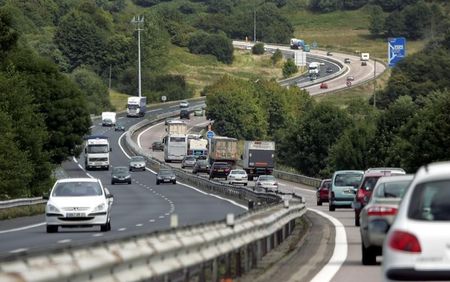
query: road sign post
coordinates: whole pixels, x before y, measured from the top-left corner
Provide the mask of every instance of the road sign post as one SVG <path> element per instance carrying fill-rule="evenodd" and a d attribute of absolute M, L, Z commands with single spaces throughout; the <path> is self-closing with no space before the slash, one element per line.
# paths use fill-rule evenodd
<path fill-rule="evenodd" d="M 406 56 L 406 39 L 403 37 L 399 37 L 395 38 L 389 38 L 388 41 L 388 63 L 389 67 L 393 67 L 402 59 Z"/>

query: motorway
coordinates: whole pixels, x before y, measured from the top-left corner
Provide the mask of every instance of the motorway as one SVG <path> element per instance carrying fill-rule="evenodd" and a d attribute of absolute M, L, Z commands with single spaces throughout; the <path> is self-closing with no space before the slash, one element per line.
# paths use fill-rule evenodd
<path fill-rule="evenodd" d="M 310 187 L 281 180 L 279 182 L 281 192 L 294 192 L 300 196 L 305 197 L 307 206 L 312 212 L 319 212 L 319 214 L 331 217 L 338 221 L 338 226 L 335 226 L 337 232 L 341 231 L 341 234 L 346 238 L 345 242 L 341 240 L 337 246 L 340 250 L 337 259 L 334 263 L 341 263 L 342 266 L 334 277 L 332 277 L 332 281 L 340 281 L 344 282 L 351 281 L 361 281 L 363 278 L 365 282 L 374 282 L 382 280 L 380 265 L 370 266 L 364 266 L 361 262 L 361 242 L 359 232 L 359 227 L 354 227 L 354 212 L 351 208 L 338 209 L 334 212 L 329 212 L 326 202 L 321 206 L 316 206 L 315 190 Z M 142 131 L 138 136 L 137 141 L 140 146 L 149 153 L 152 153 L 153 157 L 163 161 L 163 153 L 159 151 L 152 152 L 150 148 L 153 141 L 160 141 L 165 134 L 165 128 L 164 123 L 159 123 Z M 195 117 L 191 115 L 191 120 L 184 120 L 188 125 L 188 129 L 193 133 L 198 133 L 201 128 L 205 126 L 210 122 L 203 117 Z M 171 166 L 179 168 L 181 167 L 180 163 L 171 163 Z M 249 189 L 255 186 L 253 181 L 248 184 Z M 319 260 L 311 253 L 311 261 Z M 323 271 L 330 273 L 328 265 Z M 313 272 L 318 273 L 322 269 L 316 268 Z M 317 276 L 318 281 L 323 281 L 322 276 Z M 191 169 L 186 168 L 185 171 L 191 171 Z M 207 173 L 202 175 L 207 178 Z M 290 278 L 295 282 L 295 277 Z M 347 256 L 341 251 L 347 252 Z M 242 189 L 245 189 L 242 185 Z"/>
<path fill-rule="evenodd" d="M 172 214 L 178 214 L 181 226 L 223 219 L 227 213 L 239 214 L 245 212 L 246 208 L 221 198 L 213 197 L 186 185 L 172 184 L 155 186 L 155 175 L 151 171 L 139 172 L 132 172 L 133 183 L 129 185 L 110 185 L 110 171 L 91 171 L 87 174 L 83 167 L 83 155 L 79 158 L 65 162 L 63 166 L 69 177 L 98 177 L 114 196 L 114 204 L 112 214 L 112 231 L 104 233 L 98 231 L 98 228 L 64 229 L 55 234 L 46 234 L 44 215 L 1 221 L 0 234 L 0 259 L 5 259 L 10 256 L 28 252 L 43 252 L 62 247 L 69 247 L 121 238 L 169 228 L 169 219 Z M 341 250 L 333 264 L 325 266 L 324 272 L 332 273 L 338 264 L 343 264 L 331 281 L 355 281 L 363 279 L 369 281 L 381 281 L 380 266 L 362 266 L 360 262 L 361 256 L 359 230 L 353 226 L 353 214 L 351 209 L 344 209 L 329 213 L 326 204 L 322 207 L 315 207 L 314 191 L 310 188 L 287 182 L 280 181 L 281 189 L 289 192 L 293 190 L 306 198 L 308 207 L 333 217 L 337 222 L 336 233 L 345 234 L 345 240 L 340 239 L 335 250 Z M 335 88 L 345 88 L 345 76 L 353 75 L 356 83 L 373 76 L 374 66 L 370 63 L 365 67 L 361 67 L 357 57 L 335 54 L 333 58 L 342 59 L 349 56 L 352 62 L 347 73 L 341 77 L 328 81 L 329 89 L 319 89 L 318 85 L 307 87 L 312 96 Z M 92 126 L 92 134 L 103 134 L 109 137 L 113 148 L 111 160 L 113 166 L 128 165 L 128 157 L 126 151 L 122 149 L 123 132 L 115 132 L 113 128 L 102 127 L 97 123 Z M 152 141 L 161 139 L 164 125 L 156 125 L 138 137 L 139 142 L 144 149 L 149 147 Z M 147 115 L 154 115 L 172 110 L 179 106 L 164 105 L 150 111 Z M 142 119 L 121 117 L 120 121 L 128 128 Z M 200 118 L 194 118 L 188 123 L 192 126 L 197 125 L 204 125 L 208 122 Z M 377 75 L 385 68 L 380 64 L 375 71 Z M 159 152 L 155 152 L 154 156 L 158 158 L 163 155 Z M 313 271 L 322 275 L 319 267 Z M 317 279 L 327 276 L 316 276 Z"/>

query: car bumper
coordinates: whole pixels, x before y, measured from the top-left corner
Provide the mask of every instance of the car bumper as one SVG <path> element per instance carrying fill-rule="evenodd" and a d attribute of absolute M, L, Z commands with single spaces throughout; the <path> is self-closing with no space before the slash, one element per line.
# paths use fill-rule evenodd
<path fill-rule="evenodd" d="M 231 183 L 231 182 L 234 183 L 247 184 L 248 182 L 248 180 L 246 179 L 228 179 L 228 182 Z"/>
<path fill-rule="evenodd" d="M 131 178 L 126 178 L 128 179 L 112 179 L 112 182 L 117 183 L 127 183 L 131 181 Z"/>
<path fill-rule="evenodd" d="M 413 268 L 393 268 L 388 270 L 385 274 L 386 278 L 388 279 L 404 281 L 423 281 L 427 280 L 442 281 L 449 281 L 450 274 L 450 270 L 427 270 L 425 271 L 421 270 L 417 270 Z"/>
<path fill-rule="evenodd" d="M 145 166 L 130 166 L 130 170 L 144 170 L 145 168 Z"/>
<path fill-rule="evenodd" d="M 92 226 L 101 225 L 106 223 L 108 219 L 106 212 L 96 213 L 96 215 L 90 214 L 86 215 L 86 217 L 79 217 L 81 218 L 74 217 L 68 218 L 61 215 L 46 214 L 46 221 L 47 225 L 68 226 L 68 227 L 73 226 L 71 227 Z"/>

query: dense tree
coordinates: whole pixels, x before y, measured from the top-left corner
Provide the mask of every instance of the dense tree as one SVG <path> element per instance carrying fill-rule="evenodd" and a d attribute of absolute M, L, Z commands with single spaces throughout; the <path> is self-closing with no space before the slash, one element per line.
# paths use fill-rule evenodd
<path fill-rule="evenodd" d="M 369 29 L 369 30 L 371 34 L 377 36 L 383 33 L 385 24 L 384 15 L 382 10 L 381 7 L 377 6 L 371 6 L 370 10 Z"/>
<path fill-rule="evenodd" d="M 0 60 L 1 60 L 5 57 L 6 53 L 16 46 L 18 38 L 18 33 L 12 28 L 11 15 L 4 10 L 0 10 Z"/>
<path fill-rule="evenodd" d="M 284 63 L 282 71 L 283 73 L 283 77 L 286 78 L 298 72 L 298 68 L 295 64 L 295 62 L 291 59 L 289 59 Z"/>
<path fill-rule="evenodd" d="M 213 55 L 220 61 L 224 63 L 228 64 L 232 63 L 233 57 L 233 46 L 231 40 L 222 34 L 208 34 L 203 32 L 199 32 L 192 35 L 189 41 L 188 47 L 190 52 L 194 54 L 209 54 Z"/>
<path fill-rule="evenodd" d="M 265 50 L 264 43 L 257 43 L 252 46 L 252 54 L 259 55 L 260 55 L 264 54 Z"/>

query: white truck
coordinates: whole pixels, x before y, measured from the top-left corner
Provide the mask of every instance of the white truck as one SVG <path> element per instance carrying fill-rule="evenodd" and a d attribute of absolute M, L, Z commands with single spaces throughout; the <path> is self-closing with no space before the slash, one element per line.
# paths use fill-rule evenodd
<path fill-rule="evenodd" d="M 86 170 L 97 168 L 101 168 L 109 170 L 110 163 L 110 159 L 109 152 L 112 151 L 109 142 L 108 138 L 104 136 L 88 136 L 86 140 L 84 152 L 85 152 L 85 166 Z"/>
<path fill-rule="evenodd" d="M 320 66 L 322 65 L 318 62 L 310 62 L 308 66 L 308 72 L 309 76 L 313 77 L 313 76 L 315 77 L 319 76 L 320 70 Z"/>
<path fill-rule="evenodd" d="M 114 112 L 102 112 L 102 126 L 115 126 L 116 122 L 116 113 Z"/>
<path fill-rule="evenodd" d="M 369 61 L 370 57 L 370 54 L 368 53 L 361 53 L 360 56 L 360 60 L 363 61 Z"/>
<path fill-rule="evenodd" d="M 274 168 L 275 162 L 275 142 L 269 141 L 244 141 L 243 164 L 243 169 L 247 172 L 248 180 L 253 180 L 253 177 L 260 175 L 265 175 L 272 174 Z"/>
<path fill-rule="evenodd" d="M 146 112 L 147 98 L 147 97 L 143 96 L 145 97 L 128 97 L 127 106 L 127 116 L 130 117 L 140 117 L 144 116 Z"/>
<path fill-rule="evenodd" d="M 206 159 L 208 154 L 208 150 L 207 148 L 208 144 L 208 140 L 204 139 L 196 138 L 188 138 L 188 148 L 187 155 L 192 155 L 198 158 L 202 158 Z"/>
<path fill-rule="evenodd" d="M 176 120 L 171 120 L 167 122 L 166 127 L 166 133 L 170 135 L 171 134 L 186 134 L 187 132 L 187 125 L 184 121 Z"/>

